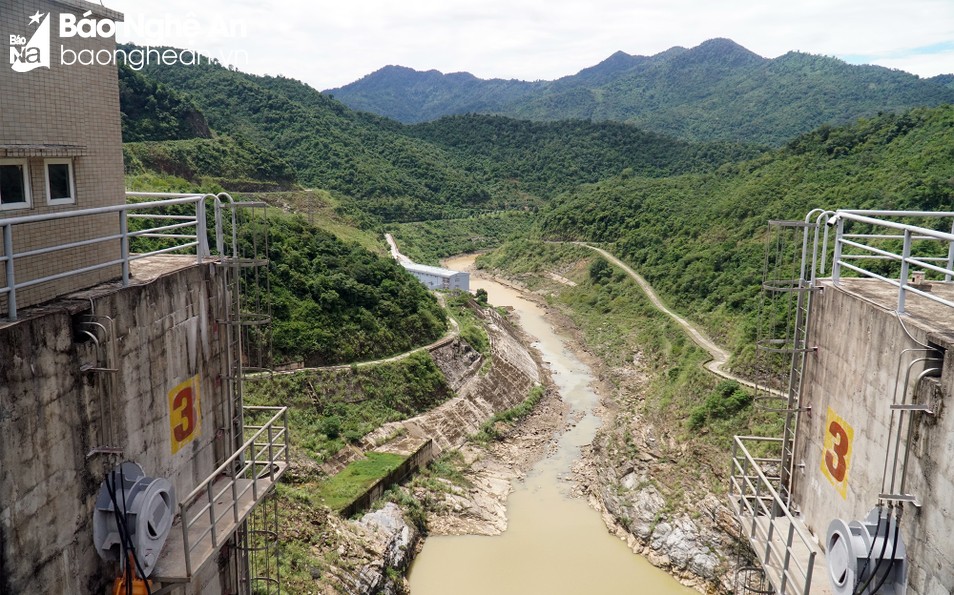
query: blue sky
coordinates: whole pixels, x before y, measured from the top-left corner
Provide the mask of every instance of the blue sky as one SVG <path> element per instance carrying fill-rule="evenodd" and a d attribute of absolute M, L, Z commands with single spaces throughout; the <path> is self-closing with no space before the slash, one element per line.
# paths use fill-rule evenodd
<path fill-rule="evenodd" d="M 351 0 L 333 3 L 310 0 L 168 0 L 158 3 L 136 0 L 103 0 L 106 6 L 126 13 L 127 25 L 118 39 L 149 45 L 165 44 L 196 49 L 249 72 L 296 77 L 320 89 L 341 86 L 390 63 L 445 72 L 468 71 L 485 78 L 554 79 L 593 65 L 619 49 L 631 54 L 654 54 L 673 46 L 691 47 L 713 37 L 728 37 L 764 57 L 775 57 L 792 50 L 839 57 L 852 63 L 872 63 L 925 76 L 954 72 L 954 0 L 550 0 Z"/>

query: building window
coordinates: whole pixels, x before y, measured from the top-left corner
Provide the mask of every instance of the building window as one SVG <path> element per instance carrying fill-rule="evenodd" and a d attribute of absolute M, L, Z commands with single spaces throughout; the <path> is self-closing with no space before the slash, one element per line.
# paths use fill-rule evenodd
<path fill-rule="evenodd" d="M 30 190 L 27 159 L 1 159 L 0 164 L 0 210 L 18 209 L 30 207 Z"/>
<path fill-rule="evenodd" d="M 49 204 L 70 204 L 75 203 L 75 188 L 73 172 L 72 160 L 68 159 L 49 159 L 45 161 L 47 195 Z"/>

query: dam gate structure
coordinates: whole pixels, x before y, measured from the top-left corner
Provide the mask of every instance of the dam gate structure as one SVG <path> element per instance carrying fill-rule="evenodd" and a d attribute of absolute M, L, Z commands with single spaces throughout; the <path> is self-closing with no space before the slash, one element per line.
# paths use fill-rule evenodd
<path fill-rule="evenodd" d="M 772 318 L 759 326 L 770 330 L 758 339 L 767 352 L 790 358 L 781 398 L 761 395 L 764 407 L 779 411 L 784 421 L 782 436 L 736 436 L 733 444 L 728 495 L 744 539 L 750 544 L 756 565 L 744 568 L 737 580 L 739 593 L 949 595 L 954 586 L 954 417 L 949 410 L 954 389 L 954 212 L 815 210 L 800 222 L 772 222 L 769 229 L 762 314 Z M 779 248 L 779 236 L 802 237 Z"/>

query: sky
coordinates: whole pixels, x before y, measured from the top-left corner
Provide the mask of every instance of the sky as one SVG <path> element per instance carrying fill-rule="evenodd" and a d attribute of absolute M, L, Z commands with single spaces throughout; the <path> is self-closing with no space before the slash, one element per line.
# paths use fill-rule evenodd
<path fill-rule="evenodd" d="M 692 47 L 714 37 L 729 38 L 758 54 L 771 59 L 792 50 L 837 57 L 854 64 L 876 64 L 925 76 L 954 72 L 954 0 L 347 0 L 332 2 L 317 0 L 168 0 L 157 2 L 138 0 L 101 0 L 108 7 L 126 14 L 117 39 L 147 45 L 166 45 L 194 49 L 247 72 L 294 77 L 322 90 L 345 85 L 389 64 L 451 72 L 468 71 L 482 78 L 549 80 L 576 73 L 620 50 L 630 54 L 651 55 L 675 46 Z"/>

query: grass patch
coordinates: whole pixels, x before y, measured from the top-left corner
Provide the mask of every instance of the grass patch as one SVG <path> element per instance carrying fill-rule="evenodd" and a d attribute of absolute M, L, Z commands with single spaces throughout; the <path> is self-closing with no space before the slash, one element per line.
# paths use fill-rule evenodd
<path fill-rule="evenodd" d="M 486 443 L 501 438 L 504 433 L 500 426 L 510 426 L 529 415 L 545 394 L 545 389 L 541 384 L 531 388 L 526 399 L 513 407 L 496 414 L 482 425 L 480 430 L 472 438 L 475 442 Z"/>
<path fill-rule="evenodd" d="M 428 410 L 451 398 L 453 394 L 442 373 L 428 353 L 419 352 L 399 361 L 373 366 L 334 370 L 311 370 L 288 374 L 255 377 L 245 381 L 245 402 L 250 405 L 288 405 L 291 439 L 295 448 L 321 463 L 349 443 L 353 442 L 387 422 L 403 420 Z"/>
<path fill-rule="evenodd" d="M 438 265 L 441 258 L 464 253 L 469 253 L 486 250 L 498 246 L 507 238 L 527 232 L 533 219 L 533 213 L 521 211 L 506 211 L 497 213 L 477 215 L 465 218 L 397 224 L 392 224 L 387 227 L 394 235 L 402 252 L 417 263 Z"/>
<path fill-rule="evenodd" d="M 334 510 L 340 510 L 348 505 L 380 479 L 384 477 L 403 463 L 407 457 L 391 453 L 367 452 L 365 458 L 354 461 L 334 476 L 318 484 L 315 494 L 315 501 Z"/>
<path fill-rule="evenodd" d="M 482 354 L 489 362 L 490 352 L 490 340 L 484 327 L 468 304 L 474 299 L 468 292 L 459 292 L 451 295 L 447 301 L 447 312 L 458 324 L 461 338 L 465 341 L 475 350 Z"/>

